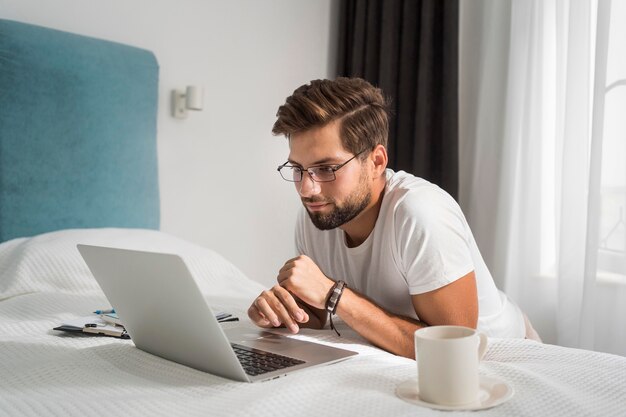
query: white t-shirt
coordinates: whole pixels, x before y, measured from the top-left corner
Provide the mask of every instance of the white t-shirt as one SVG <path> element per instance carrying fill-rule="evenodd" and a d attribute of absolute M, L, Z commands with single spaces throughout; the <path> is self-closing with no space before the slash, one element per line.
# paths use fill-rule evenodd
<path fill-rule="evenodd" d="M 439 187 L 425 180 L 402 171 L 395 173 L 389 168 L 386 172 L 387 182 L 379 215 L 373 230 L 366 240 L 359 247 L 349 248 L 346 244 L 344 232 L 338 228 L 324 232 L 316 228 L 303 207 L 299 214 L 295 232 L 296 247 L 299 253 L 309 256 L 320 268 L 325 275 L 334 280 L 344 280 L 349 287 L 368 297 L 389 312 L 418 319 L 410 295 L 425 293 L 444 286 L 474 271 L 476 278 L 479 307 L 478 329 L 493 337 L 525 337 L 524 319 L 520 309 L 496 288 L 492 277 L 483 260 L 463 213 L 454 199 Z"/>

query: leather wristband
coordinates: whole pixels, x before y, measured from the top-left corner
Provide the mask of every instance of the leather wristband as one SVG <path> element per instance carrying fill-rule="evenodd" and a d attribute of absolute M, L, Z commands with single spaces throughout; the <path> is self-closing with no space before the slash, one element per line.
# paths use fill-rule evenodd
<path fill-rule="evenodd" d="M 325 308 L 329 315 L 331 329 L 332 329 L 336 332 L 338 336 L 341 336 L 337 329 L 335 327 L 333 322 L 332 317 L 336 312 L 338 305 L 340 299 L 346 286 L 345 281 L 340 280 L 335 283 L 331 289 L 327 298 Z"/>

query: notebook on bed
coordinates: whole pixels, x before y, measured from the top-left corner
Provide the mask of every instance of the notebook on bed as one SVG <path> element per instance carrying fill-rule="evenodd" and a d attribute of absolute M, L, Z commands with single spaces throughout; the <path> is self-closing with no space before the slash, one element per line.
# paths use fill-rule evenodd
<path fill-rule="evenodd" d="M 240 327 L 225 332 L 219 323 L 182 258 L 176 255 L 78 244 L 77 248 L 111 304 L 115 309 L 136 347 L 152 354 L 210 373 L 239 381 L 254 382 L 271 379 L 310 367 L 340 361 L 357 353 L 351 351 L 294 339 L 258 329 Z"/>

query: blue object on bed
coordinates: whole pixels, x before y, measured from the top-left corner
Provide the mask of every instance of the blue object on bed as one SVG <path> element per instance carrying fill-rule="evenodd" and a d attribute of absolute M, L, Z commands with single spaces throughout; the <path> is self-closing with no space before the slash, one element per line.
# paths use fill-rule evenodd
<path fill-rule="evenodd" d="M 159 228 L 159 203 L 156 132 L 156 120 L 158 85 L 158 63 L 151 52 L 133 47 L 27 24 L 0 19 L 0 241 L 67 228 L 118 227 Z"/>

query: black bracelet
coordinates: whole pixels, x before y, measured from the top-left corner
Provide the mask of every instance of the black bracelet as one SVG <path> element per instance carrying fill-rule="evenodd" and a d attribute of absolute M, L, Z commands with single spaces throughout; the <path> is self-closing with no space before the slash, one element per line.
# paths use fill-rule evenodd
<path fill-rule="evenodd" d="M 342 336 L 340 334 L 334 325 L 332 317 L 336 312 L 338 305 L 340 299 L 346 286 L 344 281 L 338 280 L 331 289 L 327 298 L 326 304 L 325 308 L 329 315 L 330 323 L 330 327 L 336 332 L 338 336 Z"/>

